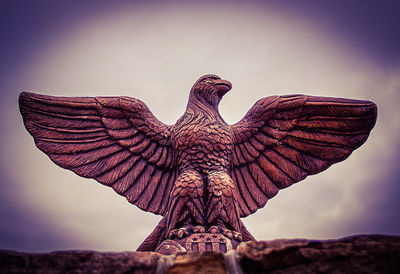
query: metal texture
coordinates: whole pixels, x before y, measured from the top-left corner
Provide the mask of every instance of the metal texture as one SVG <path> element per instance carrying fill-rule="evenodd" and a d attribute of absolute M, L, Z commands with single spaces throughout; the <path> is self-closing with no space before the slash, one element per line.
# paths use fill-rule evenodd
<path fill-rule="evenodd" d="M 239 123 L 228 125 L 219 114 L 218 105 L 224 94 L 231 89 L 231 83 L 213 75 L 205 75 L 198 80 L 191 89 L 188 104 L 185 112 L 175 125 L 166 125 L 159 121 L 141 100 L 128 97 L 56 97 L 24 92 L 20 95 L 20 109 L 26 128 L 33 137 L 37 147 L 49 156 L 57 165 L 70 170 L 83 177 L 92 178 L 113 189 L 140 209 L 164 216 L 159 224 L 137 250 L 144 251 L 153 251 L 165 240 L 183 241 L 195 233 L 207 233 L 222 234 L 232 241 L 234 248 L 240 241 L 255 240 L 244 226 L 240 219 L 263 207 L 278 191 L 304 179 L 308 175 L 319 173 L 333 164 L 345 159 L 357 148 L 365 142 L 376 121 L 377 108 L 374 103 L 367 101 L 298 95 L 274 96 L 259 99 Z"/>

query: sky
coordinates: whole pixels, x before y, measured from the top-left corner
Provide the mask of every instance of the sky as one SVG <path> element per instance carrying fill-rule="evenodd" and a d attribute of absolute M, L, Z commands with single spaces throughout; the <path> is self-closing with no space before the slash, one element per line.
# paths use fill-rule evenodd
<path fill-rule="evenodd" d="M 85 179 L 59 167 L 35 147 L 33 140 L 24 127 L 19 113 L 17 99 L 21 90 L 58 96 L 130 96 L 142 100 L 162 122 L 172 125 L 184 113 L 191 85 L 203 74 L 214 73 L 231 82 L 234 88 L 221 100 L 220 111 L 226 122 L 232 124 L 240 120 L 251 106 L 261 97 L 298 93 L 321 96 L 341 97 L 374 101 L 378 106 L 378 121 L 367 142 L 343 162 L 334 165 L 327 170 L 281 191 L 262 208 L 242 221 L 258 241 L 286 238 L 334 239 L 357 234 L 400 234 L 400 188 L 399 153 L 400 116 L 398 112 L 400 97 L 400 19 L 397 13 L 400 7 L 397 1 L 320 1 L 316 0 L 298 1 L 151 1 L 16 1 L 0 0 L 0 150 L 0 248 L 33 252 L 72 249 L 90 249 L 102 251 L 135 250 L 154 228 L 162 217 L 142 211 L 108 188 L 90 179 Z"/>

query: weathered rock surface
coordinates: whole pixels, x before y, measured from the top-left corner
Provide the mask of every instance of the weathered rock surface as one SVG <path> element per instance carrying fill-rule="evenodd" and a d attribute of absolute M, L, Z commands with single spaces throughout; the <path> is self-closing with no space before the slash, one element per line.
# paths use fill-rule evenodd
<path fill-rule="evenodd" d="M 265 242 L 249 242 L 241 244 L 237 249 L 237 253 L 241 255 L 240 264 L 241 268 L 247 273 L 258 273 L 262 272 L 275 273 L 400 273 L 400 236 L 368 235 L 360 235 L 336 240 L 321 241 L 309 240 L 278 240 Z"/>
<path fill-rule="evenodd" d="M 276 273 L 400 273 L 400 236 L 370 235 L 360 235 L 341 239 L 322 241 L 299 239 L 250 242 L 240 244 L 237 249 L 226 254 L 209 252 L 199 253 L 187 253 L 165 256 L 152 252 L 106 252 L 84 251 L 59 251 L 47 253 L 27 253 L 12 251 L 0 250 L 0 273 L 158 273 Z"/>
<path fill-rule="evenodd" d="M 162 255 L 152 252 L 107 252 L 85 251 L 58 251 L 38 254 L 32 253 L 26 253 L 4 250 L 0 252 L 0 273 L 155 273 L 158 262 Z"/>

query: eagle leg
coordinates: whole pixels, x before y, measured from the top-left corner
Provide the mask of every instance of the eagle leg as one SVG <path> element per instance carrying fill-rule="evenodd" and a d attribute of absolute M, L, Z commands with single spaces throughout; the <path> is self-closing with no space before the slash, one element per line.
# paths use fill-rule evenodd
<path fill-rule="evenodd" d="M 241 226 L 239 210 L 236 196 L 235 186 L 232 179 L 226 172 L 220 171 L 216 171 L 209 174 L 208 177 L 207 194 L 208 192 L 206 207 L 206 220 L 209 227 L 208 231 L 212 233 L 221 233 L 231 239 L 236 239 L 240 241 L 242 237 L 240 232 L 242 228 Z"/>
<path fill-rule="evenodd" d="M 192 231 L 205 231 L 204 205 L 203 200 L 203 180 L 199 173 L 193 170 L 184 170 L 178 177 L 174 184 L 173 191 L 172 189 L 168 210 L 167 233 L 168 237 L 175 237 L 182 238 Z"/>

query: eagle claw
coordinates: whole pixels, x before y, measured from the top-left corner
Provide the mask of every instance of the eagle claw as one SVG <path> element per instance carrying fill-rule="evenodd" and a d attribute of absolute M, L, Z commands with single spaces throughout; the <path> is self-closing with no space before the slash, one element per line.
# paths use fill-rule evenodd
<path fill-rule="evenodd" d="M 199 226 L 194 226 L 192 230 L 194 233 L 204 233 L 206 232 L 206 228 L 205 230 L 204 226 L 203 226 L 197 225 Z"/>
<path fill-rule="evenodd" d="M 219 227 L 217 226 L 211 226 L 208 230 L 208 232 L 213 233 L 219 233 L 220 231 Z"/>
<path fill-rule="evenodd" d="M 176 237 L 176 238 L 181 239 L 188 235 L 189 233 L 189 229 L 185 227 L 181 227 L 183 228 L 175 229 L 171 230 L 168 236 L 171 240 L 172 239 Z"/>
<path fill-rule="evenodd" d="M 181 239 L 188 235 L 190 233 L 188 232 L 199 233 L 205 233 L 206 231 L 207 230 L 203 227 L 205 226 L 196 225 L 198 226 L 187 226 L 176 229 L 172 229 L 168 235 L 168 238 L 171 239 L 176 238 Z"/>
<path fill-rule="evenodd" d="M 211 226 L 208 230 L 208 232 L 213 233 L 220 233 L 232 240 L 242 241 L 242 234 L 236 231 L 230 230 L 224 227 L 215 226 Z"/>

